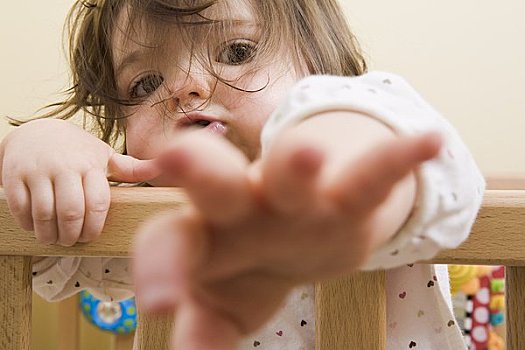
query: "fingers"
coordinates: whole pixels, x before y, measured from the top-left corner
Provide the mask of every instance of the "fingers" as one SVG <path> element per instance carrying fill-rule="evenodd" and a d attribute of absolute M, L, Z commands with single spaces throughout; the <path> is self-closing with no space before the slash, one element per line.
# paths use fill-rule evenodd
<path fill-rule="evenodd" d="M 107 178 L 113 181 L 133 183 L 146 181 L 156 177 L 162 172 L 155 159 L 149 160 L 141 160 L 130 156 L 118 154 L 112 150 L 109 151 L 113 153 L 108 160 Z"/>
<path fill-rule="evenodd" d="M 76 174 L 70 174 L 66 173 L 58 176 L 54 182 L 54 191 L 56 215 L 58 232 L 57 243 L 64 246 L 71 246 L 76 243 L 81 233 L 84 222 L 85 204 L 84 193 L 82 179 Z"/>
<path fill-rule="evenodd" d="M 188 303 L 178 308 L 174 333 L 172 339 L 172 349 L 199 350 L 229 350 L 236 349 L 236 346 L 240 340 L 241 334 L 234 324 L 227 318 L 210 308 L 203 307 L 196 304 Z"/>
<path fill-rule="evenodd" d="M 424 161 L 431 159 L 437 155 L 441 146 L 441 138 L 435 133 L 414 137 L 405 137 L 390 141 L 369 152 L 356 163 L 349 164 L 347 169 L 342 170 L 331 186 L 328 191 L 333 200 L 344 209 L 356 215 L 365 214 L 369 212 L 386 198 L 394 186 Z"/>
<path fill-rule="evenodd" d="M 89 172 L 83 180 L 79 175 L 63 174 L 54 179 L 42 177 L 31 178 L 24 182 L 20 180 L 16 181 L 6 178 L 4 188 L 9 208 L 17 223 L 25 230 L 34 231 L 37 239 L 43 243 L 70 246 L 78 242 L 89 242 L 98 237 L 102 231 L 109 208 L 110 202 L 110 193 L 109 186 L 104 172 Z"/>
<path fill-rule="evenodd" d="M 320 150 L 313 147 L 302 145 L 300 142 L 293 144 L 293 141 L 281 147 L 275 147 L 279 150 L 270 153 L 264 162 L 263 171 L 263 179 L 262 184 L 266 199 L 275 210 L 288 214 L 299 213 L 312 206 L 313 199 L 317 190 L 317 182 L 324 158 L 324 154 Z"/>
<path fill-rule="evenodd" d="M 96 170 L 87 173 L 83 179 L 83 188 L 85 189 L 83 194 L 85 202 L 85 210 L 83 227 L 78 242 L 89 242 L 95 240 L 102 232 L 109 209 L 110 205 L 110 187 L 105 175 L 102 171 Z"/>
<path fill-rule="evenodd" d="M 8 205 L 18 223 L 26 230 L 34 229 L 36 237 L 43 242 L 71 245 L 79 240 L 88 241 L 99 233 L 107 211 L 108 195 L 106 171 L 111 169 L 110 159 L 116 159 L 115 174 L 137 182 L 154 175 L 155 171 L 154 162 L 133 160 L 122 156 L 114 156 L 115 152 L 110 146 L 73 124 L 63 121 L 46 119 L 25 124 L 8 135 L 0 144 L 0 173 L 7 199 Z M 85 183 L 83 178 L 94 169 L 98 169 L 104 174 L 93 180 L 90 175 Z M 126 160 L 119 162 L 122 157 Z"/>
<path fill-rule="evenodd" d="M 201 223 L 180 212 L 170 211 L 149 219 L 139 230 L 134 243 L 134 266 L 133 270 L 136 287 L 137 302 L 141 308 L 147 311 L 168 312 L 174 309 L 178 301 L 185 293 L 188 287 L 187 282 L 191 278 L 196 278 L 196 267 L 204 265 L 207 260 L 209 242 Z"/>
<path fill-rule="evenodd" d="M 58 226 L 58 238 L 57 243 L 66 246 L 70 246 L 78 242 L 89 242 L 94 240 L 101 234 L 110 206 L 110 189 L 105 173 L 101 170 L 89 171 L 83 178 L 77 175 L 67 175 L 59 176 L 54 180 L 55 204 Z"/>
<path fill-rule="evenodd" d="M 42 177 L 28 180 L 28 186 L 30 190 L 31 200 L 31 212 L 35 234 L 38 240 L 44 243 L 52 244 L 58 241 L 57 217 L 55 209 L 55 196 L 52 181 L 48 178 Z"/>
<path fill-rule="evenodd" d="M 10 212 L 20 226 L 27 231 L 31 231 L 34 229 L 33 222 L 30 193 L 24 182 L 19 179 L 10 178 L 12 179 L 4 178 L 4 190 Z"/>
<path fill-rule="evenodd" d="M 184 187 L 195 205 L 211 223 L 227 223 L 234 219 L 240 217 L 250 210 L 252 203 L 250 192 L 250 186 L 247 174 L 247 160 L 239 150 L 223 139 L 206 133 L 193 133 L 189 135 L 184 135 L 169 149 L 160 156 L 159 161 L 164 170 L 175 178 L 177 185 Z"/>

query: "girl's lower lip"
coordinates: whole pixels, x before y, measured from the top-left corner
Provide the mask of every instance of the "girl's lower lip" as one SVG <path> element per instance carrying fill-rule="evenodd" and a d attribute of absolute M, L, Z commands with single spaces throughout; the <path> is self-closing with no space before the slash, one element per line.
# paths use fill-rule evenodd
<path fill-rule="evenodd" d="M 206 130 L 214 134 L 221 135 L 223 135 L 227 132 L 226 127 L 223 122 L 217 121 L 212 121 L 206 128 Z"/>

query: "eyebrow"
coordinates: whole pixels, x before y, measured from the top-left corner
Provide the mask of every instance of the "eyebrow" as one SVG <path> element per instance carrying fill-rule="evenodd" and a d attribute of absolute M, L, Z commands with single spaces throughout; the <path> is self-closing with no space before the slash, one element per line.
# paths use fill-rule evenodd
<path fill-rule="evenodd" d="M 124 58 L 117 64 L 115 72 L 115 76 L 119 77 L 123 70 L 127 67 L 141 60 L 143 57 L 148 56 L 147 50 L 143 49 L 134 50 L 134 51 L 124 56 Z M 250 23 L 252 22 L 248 20 L 238 19 L 233 20 L 221 20 L 224 21 L 230 22 L 232 27 L 253 27 L 257 28 L 261 27 L 257 24 Z"/>
<path fill-rule="evenodd" d="M 118 78 L 122 72 L 125 68 L 138 61 L 140 61 L 140 59 L 146 55 L 145 51 L 143 50 L 134 50 L 129 54 L 125 55 L 123 59 L 118 63 L 115 72 L 115 74 Z"/>

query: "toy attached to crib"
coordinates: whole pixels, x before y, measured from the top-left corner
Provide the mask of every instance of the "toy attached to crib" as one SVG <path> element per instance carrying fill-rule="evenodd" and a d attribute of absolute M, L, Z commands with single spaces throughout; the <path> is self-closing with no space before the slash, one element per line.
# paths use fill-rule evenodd
<path fill-rule="evenodd" d="M 123 300 L 118 302 L 112 301 L 104 301 L 97 298 L 85 290 L 80 293 L 80 308 L 83 314 L 90 323 L 103 330 L 111 332 L 118 335 L 131 333 L 137 328 L 137 313 L 134 298 Z"/>
<path fill-rule="evenodd" d="M 501 334 L 504 334 L 504 320 L 505 304 L 504 295 L 505 283 L 503 266 L 449 265 L 450 283 L 455 316 L 461 329 L 464 333 L 466 341 L 470 350 L 505 350 L 505 344 Z"/>

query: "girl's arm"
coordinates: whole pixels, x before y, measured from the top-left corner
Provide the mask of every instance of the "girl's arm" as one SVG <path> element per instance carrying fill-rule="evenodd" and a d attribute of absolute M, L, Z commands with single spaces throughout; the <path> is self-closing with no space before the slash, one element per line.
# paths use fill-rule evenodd
<path fill-rule="evenodd" d="M 394 131 L 383 123 L 366 115 L 351 111 L 331 111 L 320 113 L 305 120 L 282 133 L 272 146 L 276 151 L 269 150 L 269 161 L 279 162 L 285 156 L 281 150 L 293 148 L 300 144 L 316 148 L 326 155 L 325 164 L 320 175 L 321 188 L 342 203 L 350 193 L 345 193 L 346 179 L 348 174 L 358 172 L 364 157 L 371 157 L 374 150 L 398 138 Z M 375 213 L 364 213 L 374 218 L 370 224 L 372 233 L 370 249 L 374 250 L 391 239 L 407 220 L 413 208 L 417 191 L 415 174 L 412 170 L 401 180 L 394 184 L 384 201 L 376 208 L 369 208 Z M 421 143 L 419 149 L 407 149 L 411 157 L 429 158 L 437 154 L 441 143 L 439 135 L 433 134 Z M 371 178 L 363 178 L 364 182 L 353 185 L 373 196 L 373 191 L 382 189 L 386 186 L 391 186 L 390 181 L 399 179 L 394 175 L 376 182 Z M 402 161 L 407 162 L 413 159 L 390 159 L 383 154 L 386 169 L 394 161 Z M 276 205 L 298 205 L 293 203 L 283 203 L 283 199 L 280 195 L 280 203 Z M 283 190 L 291 184 L 281 184 Z M 290 197 L 294 202 L 302 199 Z M 381 168 L 375 170 L 381 172 Z"/>
<path fill-rule="evenodd" d="M 467 237 L 481 203 L 485 182 L 472 156 L 453 127 L 437 112 L 401 77 L 383 72 L 374 72 L 358 77 L 313 76 L 304 79 L 294 87 L 287 102 L 272 115 L 263 132 L 263 145 L 265 152 L 271 155 L 284 147 L 279 143 L 295 138 L 312 139 L 325 150 L 330 159 L 327 173 L 334 173 L 339 166 L 363 156 L 363 152 L 378 147 L 389 139 L 401 139 L 411 135 L 423 135 L 430 132 L 439 134 L 441 146 L 434 159 L 413 168 L 412 174 L 396 185 L 389 198 L 377 210 L 373 242 L 373 254 L 364 265 L 364 269 L 389 268 L 433 257 L 441 249 L 456 247 Z M 429 139 L 428 145 L 412 151 L 431 151 L 433 141 Z M 394 159 L 385 159 L 383 173 Z M 354 163 L 354 170 L 359 170 L 362 163 Z"/>

